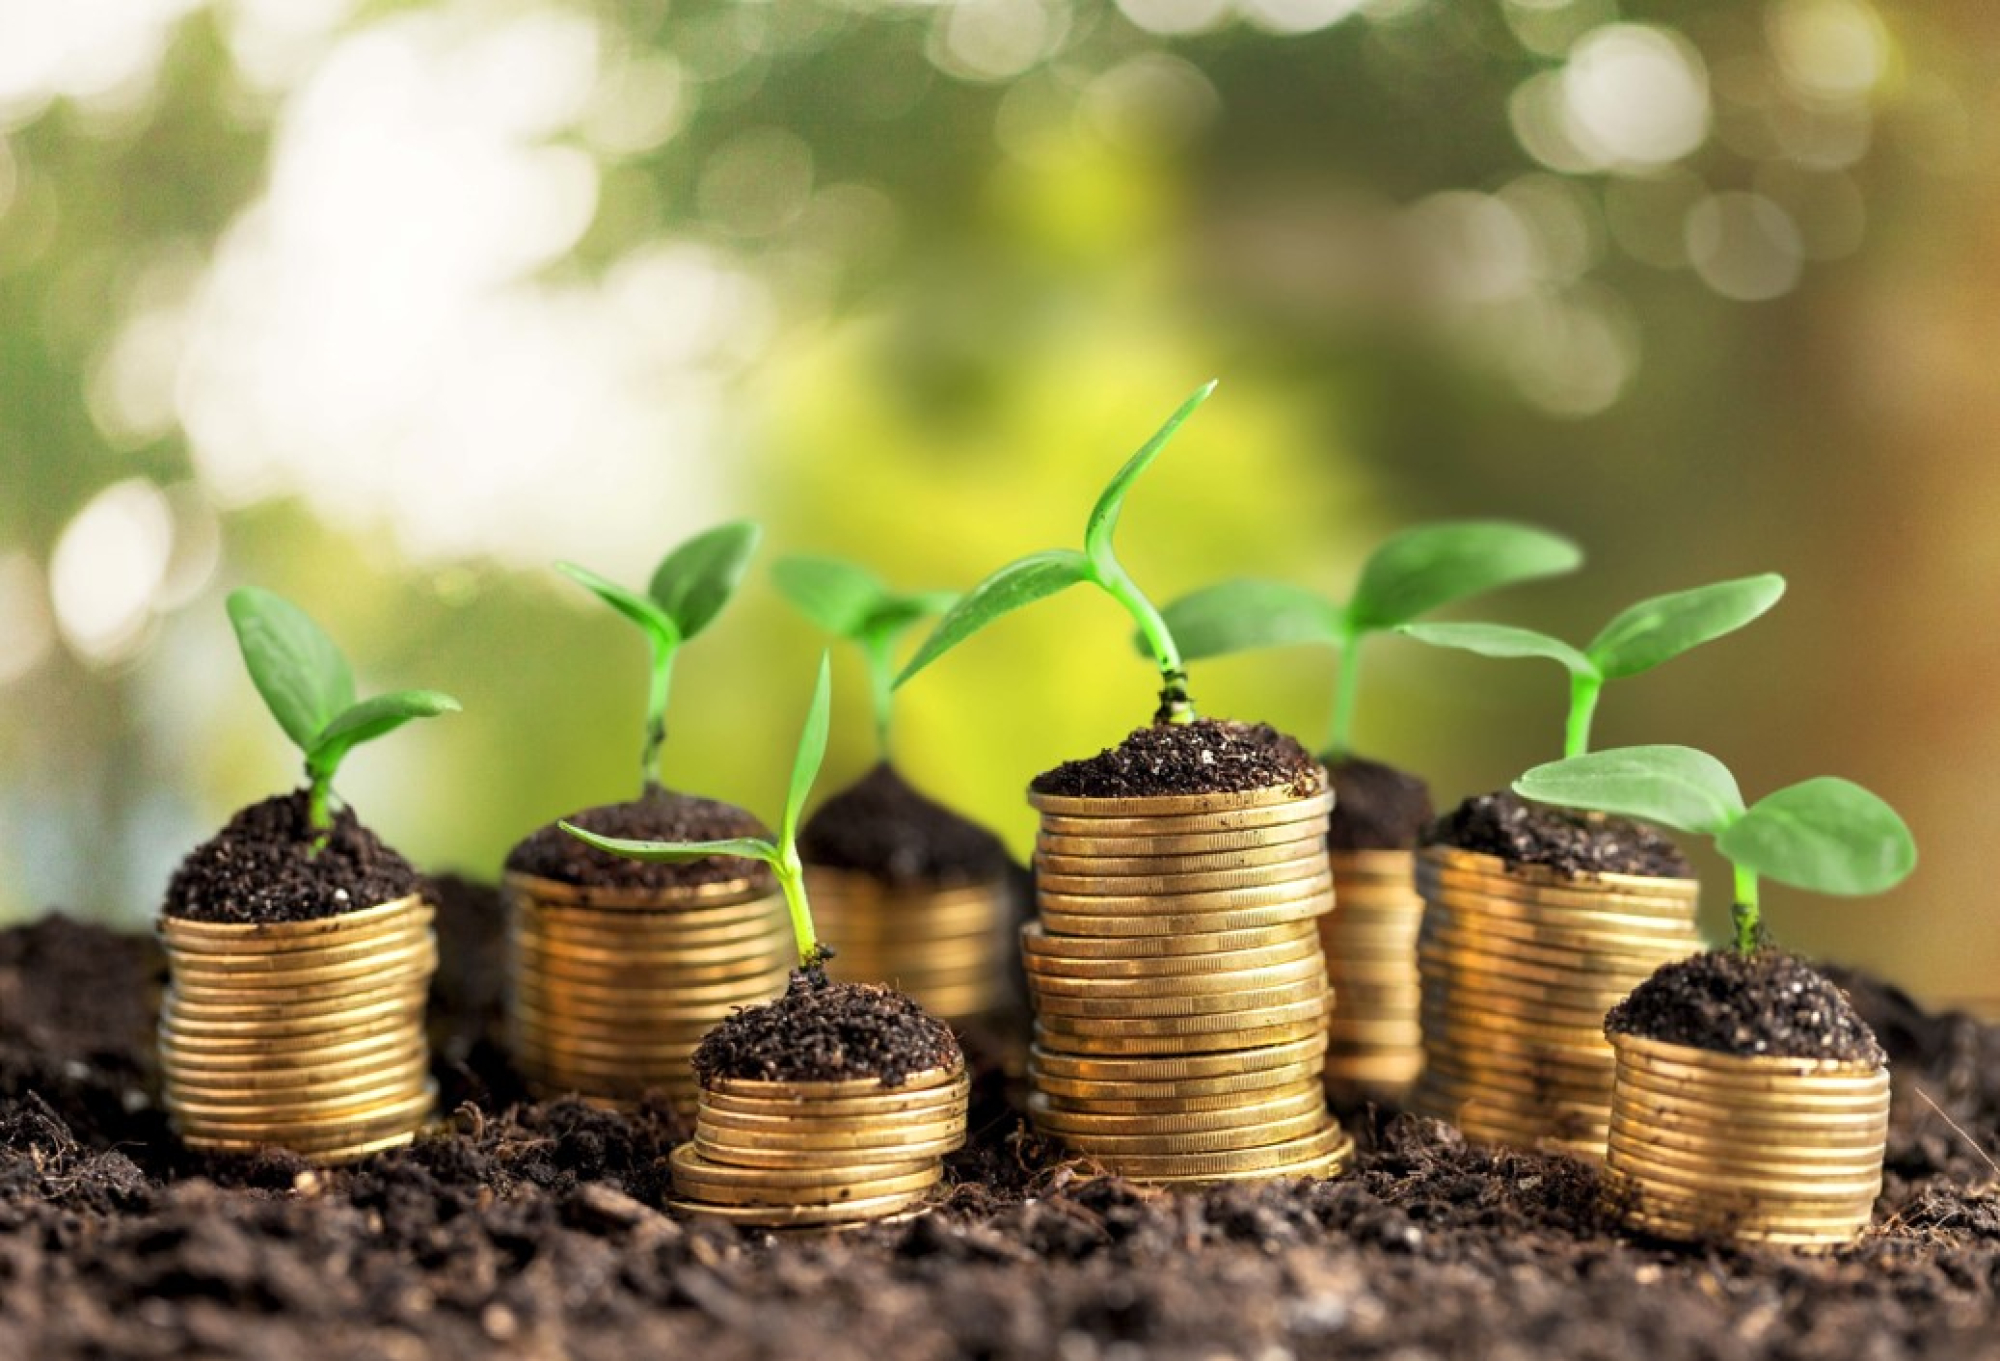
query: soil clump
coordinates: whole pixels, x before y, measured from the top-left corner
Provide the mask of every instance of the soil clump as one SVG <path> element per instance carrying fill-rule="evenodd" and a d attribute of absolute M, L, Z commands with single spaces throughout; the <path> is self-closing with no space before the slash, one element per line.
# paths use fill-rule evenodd
<path fill-rule="evenodd" d="M 1607 1015 L 1605 1030 L 1732 1055 L 1837 1060 L 1878 1065 L 1887 1059 L 1876 1037 L 1835 984 L 1796 956 L 1768 946 L 1745 956 L 1733 950 L 1710 951 L 1662 967 Z"/>
<path fill-rule="evenodd" d="M 649 890 L 700 886 L 744 879 L 761 892 L 775 888 L 775 880 L 764 863 L 735 857 L 711 856 L 680 864 L 636 861 L 599 850 L 564 832 L 555 821 L 537 829 L 510 850 L 505 869 L 586 888 Z M 727 803 L 656 788 L 636 800 L 587 808 L 560 820 L 606 837 L 663 841 L 701 841 L 749 837 L 769 839 L 772 833 L 752 813 Z"/>
<path fill-rule="evenodd" d="M 998 836 L 920 793 L 891 765 L 883 761 L 847 788 L 833 795 L 808 818 L 798 838 L 801 857 L 809 865 L 859 872 L 896 886 L 955 886 L 990 882 L 1008 873 L 1010 856 Z"/>
<path fill-rule="evenodd" d="M 339 807 L 324 838 L 309 825 L 309 795 L 304 790 L 263 800 L 238 811 L 217 835 L 190 852 L 170 879 L 163 911 L 168 915 L 201 922 L 252 924 L 322 919 L 383 904 L 416 893 L 424 882 L 416 870 L 361 823 L 351 807 Z"/>
<path fill-rule="evenodd" d="M 1323 789 L 1320 766 L 1301 744 L 1267 725 L 1201 718 L 1189 725 L 1158 724 L 1133 731 L 1120 744 L 1090 758 L 1067 762 L 1034 778 L 1030 787 L 1037 794 L 1093 798 L 1127 798 L 1239 792 L 1288 784 L 1297 797 L 1309 797 Z"/>
<path fill-rule="evenodd" d="M 1414 850 L 1424 829 L 1436 818 L 1428 786 L 1420 777 L 1395 767 L 1354 755 L 1327 765 L 1336 801 L 1329 818 L 1329 850 Z"/>
<path fill-rule="evenodd" d="M 1635 820 L 1542 805 L 1524 799 L 1508 790 L 1470 798 L 1435 823 L 1424 833 L 1424 842 L 1497 856 L 1513 864 L 1545 866 L 1567 876 L 1613 873 L 1652 877 L 1689 878 L 1693 872 L 1683 853 L 1660 831 Z"/>
<path fill-rule="evenodd" d="M 898 1087 L 909 1074 L 955 1064 L 963 1055 L 949 1028 L 906 995 L 879 986 L 830 981 L 820 967 L 794 970 L 783 998 L 738 1011 L 710 1032 L 692 1054 L 696 1073 L 705 1085 L 719 1078 L 791 1082 L 879 1078 L 885 1087 Z"/>

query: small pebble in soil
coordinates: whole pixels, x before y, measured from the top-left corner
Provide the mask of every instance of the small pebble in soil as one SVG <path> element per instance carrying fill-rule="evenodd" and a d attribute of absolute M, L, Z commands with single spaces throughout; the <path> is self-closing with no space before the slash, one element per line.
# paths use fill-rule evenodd
<path fill-rule="evenodd" d="M 1746 956 L 1733 951 L 1710 951 L 1662 967 L 1606 1016 L 1606 1030 L 1733 1055 L 1842 1060 L 1874 1064 L 1885 1062 L 1885 1055 L 1874 1034 L 1841 989 L 1797 956 L 1768 946 Z"/>
<path fill-rule="evenodd" d="M 1453 812 L 1437 820 L 1425 833 L 1423 842 L 1494 855 L 1514 864 L 1542 865 L 1567 875 L 1615 873 L 1654 877 L 1690 878 L 1692 869 L 1682 852 L 1658 830 L 1633 820 L 1552 807 L 1528 801 L 1508 790 L 1466 799 Z"/>
<path fill-rule="evenodd" d="M 1036 777 L 1030 786 L 1035 793 L 1073 797 L 1118 798 L 1237 792 L 1288 784 L 1297 797 L 1310 797 L 1324 788 L 1320 766 L 1296 740 L 1266 725 L 1202 718 L 1188 725 L 1162 724 L 1135 730 L 1120 743 L 1090 758 L 1068 762 Z"/>
<path fill-rule="evenodd" d="M 386 903 L 416 892 L 424 883 L 415 869 L 360 822 L 350 806 L 336 810 L 322 846 L 309 823 L 307 792 L 299 791 L 262 800 L 237 812 L 217 835 L 190 852 L 173 875 L 166 894 L 164 913 L 187 920 L 223 923 L 257 923 L 313 920 Z"/>
<path fill-rule="evenodd" d="M 793 971 L 786 994 L 775 1001 L 736 1012 L 704 1037 L 692 1056 L 693 1067 L 704 1084 L 719 1078 L 774 1081 L 835 1081 L 875 1077 L 888 1087 L 898 1086 L 912 1073 L 956 1064 L 963 1055 L 949 1028 L 906 995 L 875 985 L 833 982 L 818 967 Z"/>

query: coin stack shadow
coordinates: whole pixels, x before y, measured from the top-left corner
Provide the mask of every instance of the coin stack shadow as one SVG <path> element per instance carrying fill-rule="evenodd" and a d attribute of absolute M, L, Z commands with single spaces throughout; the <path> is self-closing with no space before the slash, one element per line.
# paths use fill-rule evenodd
<path fill-rule="evenodd" d="M 541 1098 L 573 1092 L 602 1105 L 628 1105 L 655 1089 L 684 1110 L 694 1106 L 697 1088 L 689 1057 L 702 1036 L 737 1009 L 782 995 L 797 956 L 781 895 L 765 881 L 749 879 L 661 889 L 582 887 L 515 872 L 503 881 L 509 908 L 508 1025 L 515 1064 L 532 1092 Z"/>
<path fill-rule="evenodd" d="M 1154 1184 L 1337 1174 L 1350 1159 L 1354 1144 L 1327 1110 L 1322 1075 L 1329 990 L 1316 920 L 1334 907 L 1325 839 L 1331 792 L 1300 796 L 1289 785 L 1237 793 L 1139 798 L 1084 798 L 1029 794 L 1042 819 L 1036 854 L 1038 920 L 1023 929 L 1024 959 L 1036 1021 L 1030 1064 L 1030 1115 L 1036 1127 L 1118 1174 Z"/>
<path fill-rule="evenodd" d="M 1631 1228 L 1685 1241 L 1755 1243 L 1827 1249 L 1849 1244 L 1869 1223 L 1881 1188 L 1890 1104 L 1890 1078 L 1884 1065 L 1830 1060 L 1737 1056 L 1625 1034 L 1612 1035 L 1616 1058 L 1609 1150 L 1603 1183 L 1605 1204 Z"/>
<path fill-rule="evenodd" d="M 685 1214 L 763 1228 L 834 1228 L 876 1221 L 917 1209 L 942 1177 L 942 1157 L 963 1145 L 966 1135 L 969 1080 L 963 1062 L 914 1074 L 892 1088 L 878 1079 L 797 1082 L 717 1078 L 701 1089 L 693 1140 L 674 1149 L 670 1161 L 676 1196 L 671 1206 Z"/>
<path fill-rule="evenodd" d="M 1329 1093 L 1341 1099 L 1400 1103 L 1423 1066 L 1420 989 L 1416 953 L 1424 903 L 1414 886 L 1414 854 L 1406 850 L 1337 850 L 1329 853 L 1338 908 L 1318 920 L 1334 1000 L 1325 1070 Z"/>
<path fill-rule="evenodd" d="M 429 983 L 437 964 L 432 907 L 415 895 L 349 913 L 307 920 L 251 924 L 199 922 L 166 914 L 158 924 L 171 975 L 158 1033 L 166 1110 L 186 1146 L 208 1152 L 245 1152 L 276 1145 L 323 1163 L 346 1161 L 409 1142 L 429 1117 L 435 1101 L 424 1022 Z"/>
<path fill-rule="evenodd" d="M 1418 852 L 1417 885 L 1426 903 L 1418 947 L 1425 1065 L 1410 1098 L 1410 1109 L 1454 1122 L 1474 1140 L 1532 1148 L 1546 1145 L 1595 1161 L 1603 1160 L 1609 1130 L 1614 1058 L 1603 1031 L 1605 1013 L 1661 966 L 1702 949 L 1695 922 L 1699 882 L 1690 879 L 1562 872 L 1449 847 L 1429 846 Z"/>
<path fill-rule="evenodd" d="M 818 934 L 837 950 L 827 973 L 838 981 L 889 985 L 916 999 L 929 1013 L 951 1019 L 974 1018 L 1003 1004 L 1007 995 L 1009 930 L 1012 904 L 1006 879 L 963 886 L 893 885 L 872 874 L 808 865 L 806 873 Z"/>

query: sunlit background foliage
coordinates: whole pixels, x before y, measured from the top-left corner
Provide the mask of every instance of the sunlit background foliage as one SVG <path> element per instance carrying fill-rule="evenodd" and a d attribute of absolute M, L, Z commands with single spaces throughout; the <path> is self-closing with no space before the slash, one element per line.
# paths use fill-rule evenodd
<path fill-rule="evenodd" d="M 304 603 L 360 661 L 366 684 L 448 688 L 467 711 L 362 752 L 343 791 L 384 835 L 426 866 L 491 876 L 509 843 L 540 821 L 635 789 L 644 658 L 629 628 L 546 568 L 558 556 L 638 581 L 671 541 L 728 515 L 757 516 L 770 532 L 747 594 L 681 662 L 668 765 L 677 785 L 772 810 L 820 641 L 775 598 L 764 569 L 777 551 L 850 553 L 905 587 L 961 586 L 1023 550 L 1075 542 L 1096 485 L 1184 394 L 1212 374 L 1223 386 L 1131 502 L 1121 550 L 1161 598 L 1229 573 L 1288 574 L 1337 594 L 1380 534 L 1435 515 L 1517 515 L 1569 531 L 1594 554 L 1583 577 L 1494 599 L 1486 611 L 1579 635 L 1635 596 L 1774 567 L 1794 590 L 1768 622 L 1613 695 L 1598 740 L 1691 742 L 1723 755 L 1755 792 L 1820 772 L 1859 778 L 1905 809 L 1925 849 L 1925 867 L 1891 899 L 1848 905 L 1774 894 L 1773 924 L 1796 944 L 1875 965 L 1937 1000 L 1995 995 L 1987 796 L 2000 762 L 1995 316 L 2000 316 L 1999 18 L 1983 0 L 845 0 L 379 3 L 350 0 L 0 0 L 0 908 L 145 920 L 175 859 L 237 806 L 287 784 L 291 757 L 235 661 L 220 595 L 253 580 Z M 1079 593 L 995 627 L 910 687 L 899 719 L 898 756 L 918 782 L 1026 842 L 1021 786 L 1038 769 L 1113 741 L 1150 711 L 1150 680 L 1106 603 Z M 1563 682 L 1554 669 L 1434 655 L 1393 639 L 1376 647 L 1359 726 L 1364 749 L 1428 773 L 1444 800 L 1494 786 L 1557 750 Z M 1266 718 L 1320 741 L 1332 663 L 1307 651 L 1202 666 L 1195 689 L 1209 711 Z M 834 780 L 862 770 L 871 741 L 858 663 L 843 657 Z"/>

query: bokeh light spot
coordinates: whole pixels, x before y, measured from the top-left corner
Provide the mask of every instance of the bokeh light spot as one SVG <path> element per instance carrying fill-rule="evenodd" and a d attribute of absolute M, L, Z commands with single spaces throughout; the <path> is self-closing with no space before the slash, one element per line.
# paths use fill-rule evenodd
<path fill-rule="evenodd" d="M 1581 151 L 1603 169 L 1645 169 L 1676 161 L 1697 149 L 1709 134 L 1710 108 L 1706 70 L 1698 52 L 1680 35 L 1647 25 L 1617 24 L 1597 29 L 1578 42 L 1561 74 L 1563 103 L 1569 137 Z"/>
<path fill-rule="evenodd" d="M 136 477 L 116 483 L 96 495 L 63 529 L 50 560 L 50 589 L 57 625 L 67 646 L 93 665 L 112 665 L 134 654 L 143 644 L 171 558 L 173 543 L 172 512 L 165 497 L 152 482 Z"/>
<path fill-rule="evenodd" d="M 1864 99 L 1883 79 L 1890 61 L 1890 40 L 1879 16 L 1864 0 L 1778 0 L 1767 10 L 1766 27 L 1779 68 L 1789 83 L 1808 97 L 1834 102 Z"/>
<path fill-rule="evenodd" d="M 1702 280 L 1719 295 L 1742 301 L 1759 301 L 1781 296 L 1796 286 L 1803 268 L 1804 250 L 1800 232 L 1790 216 L 1777 204 L 1759 194 L 1729 190 L 1699 201 L 1687 215 L 1686 230 L 1689 259 Z"/>
<path fill-rule="evenodd" d="M 42 575 L 29 554 L 19 550 L 0 556 L 0 686 L 22 678 L 38 667 L 52 651 L 55 636 Z"/>

